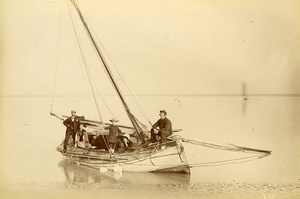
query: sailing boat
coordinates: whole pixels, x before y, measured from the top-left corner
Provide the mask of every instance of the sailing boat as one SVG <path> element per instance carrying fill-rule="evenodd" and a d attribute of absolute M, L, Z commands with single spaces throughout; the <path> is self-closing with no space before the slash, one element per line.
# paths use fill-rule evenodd
<path fill-rule="evenodd" d="M 87 133 L 100 139 L 104 144 L 99 148 L 94 149 L 77 146 L 76 148 L 70 148 L 65 152 L 63 149 L 63 143 L 56 149 L 66 157 L 76 160 L 77 164 L 93 167 L 103 167 L 111 169 L 117 164 L 122 167 L 122 171 L 141 172 L 168 171 L 190 173 L 190 168 L 182 145 L 180 140 L 174 140 L 170 139 L 166 142 L 162 144 L 156 143 L 158 144 L 149 145 L 147 141 L 148 139 L 148 131 L 145 125 L 138 121 L 131 111 L 107 62 L 93 35 L 89 26 L 75 0 L 70 0 L 76 10 L 89 38 L 92 43 L 113 86 L 132 125 L 132 126 L 119 125 L 122 131 L 130 135 L 130 140 L 132 144 L 131 148 L 128 148 L 120 153 L 115 154 L 114 158 L 111 158 L 111 151 L 109 148 L 107 139 L 108 131 L 104 128 L 110 125 L 102 121 L 84 120 L 80 121 L 87 126 Z M 55 113 L 51 113 L 51 115 L 56 116 L 60 119 L 65 120 L 67 116 L 58 117 Z M 174 130 L 175 132 L 180 130 Z"/>
<path fill-rule="evenodd" d="M 108 144 L 108 132 L 105 128 L 110 124 L 104 122 L 100 117 L 101 121 L 89 120 L 85 119 L 81 120 L 82 124 L 86 125 L 86 131 L 89 136 L 94 137 L 102 142 L 99 147 L 95 148 L 87 147 L 83 147 L 77 144 L 76 147 L 68 146 L 67 152 L 63 148 L 63 143 L 57 147 L 57 151 L 77 164 L 102 171 L 107 170 L 134 172 L 165 172 L 190 173 L 190 167 L 203 166 L 203 163 L 199 164 L 189 164 L 185 152 L 182 142 L 184 142 L 217 149 L 224 150 L 255 153 L 257 155 L 248 157 L 249 160 L 264 157 L 270 154 L 272 151 L 254 149 L 232 145 L 228 146 L 219 145 L 182 138 L 183 137 L 174 134 L 168 137 L 167 141 L 162 143 L 151 143 L 149 140 L 149 132 L 145 125 L 138 120 L 131 111 L 113 74 L 106 59 L 98 45 L 96 39 L 78 5 L 74 0 L 70 0 L 75 9 L 96 52 L 99 57 L 101 62 L 116 93 L 119 98 L 128 117 L 132 126 L 119 125 L 120 129 L 128 134 L 132 145 L 126 149 L 122 149 L 112 157 L 110 148 Z M 51 112 L 51 116 L 55 116 L 61 120 L 65 120 L 69 116 L 59 116 Z M 100 116 L 100 112 L 95 98 L 97 108 Z M 178 132 L 182 129 L 175 129 L 174 132 Z M 217 162 L 222 164 L 222 161 Z M 205 163 L 207 166 L 209 163 Z"/>

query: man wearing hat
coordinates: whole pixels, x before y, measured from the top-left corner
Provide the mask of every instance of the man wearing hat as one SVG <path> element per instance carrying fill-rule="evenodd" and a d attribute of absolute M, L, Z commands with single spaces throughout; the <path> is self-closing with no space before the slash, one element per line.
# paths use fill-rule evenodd
<path fill-rule="evenodd" d="M 71 110 L 71 115 L 73 115 L 65 120 L 64 120 L 63 124 L 67 127 L 66 132 L 64 143 L 64 151 L 66 151 L 68 143 L 70 136 L 72 136 L 73 140 L 73 145 L 75 145 L 75 140 L 76 132 L 78 131 L 80 122 L 82 120 L 84 120 L 84 116 L 77 116 L 75 110 Z"/>
<path fill-rule="evenodd" d="M 160 119 L 154 124 L 152 129 L 151 132 L 151 136 L 150 140 L 151 142 L 155 142 L 160 141 L 160 143 L 166 142 L 167 137 L 171 135 L 172 135 L 173 131 L 172 130 L 172 124 L 170 120 L 165 116 L 167 116 L 167 112 L 164 110 L 160 110 L 159 117 L 160 115 Z M 159 139 L 159 140 L 157 139 L 158 137 Z"/>
<path fill-rule="evenodd" d="M 118 134 L 122 134 L 121 130 L 119 128 L 116 123 L 120 121 L 115 118 L 111 119 L 110 121 L 113 123 L 109 126 L 104 128 L 106 129 L 110 130 L 109 131 L 108 141 L 110 146 L 110 149 L 109 149 L 112 156 L 114 155 L 114 151 L 116 147 L 116 143 L 118 142 L 117 138 Z"/>

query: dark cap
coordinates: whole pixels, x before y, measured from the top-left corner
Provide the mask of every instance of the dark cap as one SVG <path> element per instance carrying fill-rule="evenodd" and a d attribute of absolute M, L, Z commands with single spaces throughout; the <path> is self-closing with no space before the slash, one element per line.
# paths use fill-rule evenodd
<path fill-rule="evenodd" d="M 160 113 L 165 113 L 163 114 L 167 115 L 167 112 L 164 110 L 160 110 Z"/>

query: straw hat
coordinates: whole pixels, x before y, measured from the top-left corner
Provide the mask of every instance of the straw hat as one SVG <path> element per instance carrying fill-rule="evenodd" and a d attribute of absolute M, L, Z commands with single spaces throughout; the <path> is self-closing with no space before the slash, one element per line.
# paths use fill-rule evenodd
<path fill-rule="evenodd" d="M 112 119 L 108 121 L 114 122 L 118 122 L 119 120 L 115 118 Z"/>

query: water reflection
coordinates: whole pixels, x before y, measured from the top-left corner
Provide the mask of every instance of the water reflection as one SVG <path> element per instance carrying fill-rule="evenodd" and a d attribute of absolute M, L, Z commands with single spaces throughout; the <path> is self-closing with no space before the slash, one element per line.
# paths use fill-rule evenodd
<path fill-rule="evenodd" d="M 115 173 L 110 171 L 103 173 L 97 170 L 74 164 L 71 160 L 63 160 L 59 162 L 58 166 L 62 168 L 67 182 L 72 182 L 95 183 L 113 183 L 136 184 L 188 184 L 190 181 L 190 174 L 165 173 L 134 173 L 124 172 L 120 174 Z"/>

